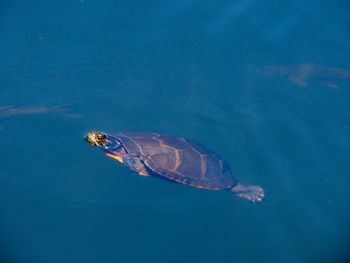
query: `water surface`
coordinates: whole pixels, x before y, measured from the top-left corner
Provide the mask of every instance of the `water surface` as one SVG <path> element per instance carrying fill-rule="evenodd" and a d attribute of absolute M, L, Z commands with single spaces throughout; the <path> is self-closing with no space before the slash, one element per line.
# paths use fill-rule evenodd
<path fill-rule="evenodd" d="M 0 108 L 0 150 L 1 154 L 0 191 L 0 252 L 4 262 L 258 262 L 348 262 L 347 252 L 350 237 L 349 214 L 350 98 L 349 4 L 345 1 L 269 1 L 261 2 L 245 0 L 204 3 L 200 1 L 175 1 L 137 2 L 76 0 L 55 2 L 35 0 L 31 1 L 2 1 L 0 5 L 0 107 L 11 106 L 11 114 L 4 108 Z M 151 131 L 193 139 L 217 151 L 230 163 L 237 177 L 244 183 L 260 184 L 266 191 L 266 200 L 258 205 L 249 203 L 225 192 L 211 192 L 134 175 L 86 144 L 82 138 L 91 128 L 108 132 L 123 131 Z"/>

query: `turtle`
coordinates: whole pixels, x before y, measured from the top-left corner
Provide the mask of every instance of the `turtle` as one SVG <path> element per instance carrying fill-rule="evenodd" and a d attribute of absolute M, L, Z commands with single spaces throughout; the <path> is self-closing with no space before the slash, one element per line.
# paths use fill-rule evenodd
<path fill-rule="evenodd" d="M 112 158 L 128 167 L 132 172 L 142 176 L 150 176 L 159 177 L 194 187 L 210 190 L 224 190 L 232 192 L 237 196 L 253 202 L 259 202 L 263 200 L 265 194 L 263 189 L 259 186 L 240 184 L 233 174 L 229 165 L 222 157 L 213 151 L 198 143 L 188 139 L 154 133 L 122 132 L 112 134 L 93 130 L 84 138 L 93 146 L 101 147 L 107 156 Z"/>

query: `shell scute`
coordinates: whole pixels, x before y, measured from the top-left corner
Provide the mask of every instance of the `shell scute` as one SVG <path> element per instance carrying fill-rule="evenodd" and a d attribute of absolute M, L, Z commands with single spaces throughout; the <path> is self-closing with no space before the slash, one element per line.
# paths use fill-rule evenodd
<path fill-rule="evenodd" d="M 188 143 L 183 139 L 179 138 L 176 138 L 168 136 L 161 136 L 157 137 L 157 139 L 160 143 L 161 146 L 165 147 L 169 147 L 173 149 L 184 150 L 188 149 L 189 147 Z"/>
<path fill-rule="evenodd" d="M 220 171 L 219 159 L 210 154 L 208 155 L 203 155 L 205 160 L 205 167 L 206 167 L 204 175 L 209 180 L 211 180 L 217 176 L 217 174 L 220 174 L 221 170 Z"/>
<path fill-rule="evenodd" d="M 175 168 L 176 164 L 174 156 L 171 154 L 159 153 L 161 154 L 156 154 L 151 156 L 151 158 L 154 162 L 160 164 L 158 165 L 164 169 L 168 169 L 173 171 Z"/>
<path fill-rule="evenodd" d="M 185 151 L 181 150 L 177 150 L 179 151 L 180 164 L 176 167 L 175 172 L 185 175 L 191 175 L 191 179 L 192 178 L 196 179 L 203 178 L 201 170 L 201 165 L 197 165 L 201 163 L 200 155 L 198 153 L 194 152 L 191 150 Z"/>

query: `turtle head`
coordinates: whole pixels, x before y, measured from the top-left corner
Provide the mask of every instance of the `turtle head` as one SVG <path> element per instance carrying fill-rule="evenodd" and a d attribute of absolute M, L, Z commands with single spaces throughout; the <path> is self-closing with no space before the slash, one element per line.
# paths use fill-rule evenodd
<path fill-rule="evenodd" d="M 85 138 L 85 140 L 89 142 L 91 146 L 101 146 L 108 142 L 107 137 L 106 135 L 94 130 L 92 132 L 91 130 Z"/>

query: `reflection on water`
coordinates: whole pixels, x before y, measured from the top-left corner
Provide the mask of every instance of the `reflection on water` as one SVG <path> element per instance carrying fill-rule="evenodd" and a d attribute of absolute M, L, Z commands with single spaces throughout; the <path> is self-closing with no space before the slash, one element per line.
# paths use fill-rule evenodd
<path fill-rule="evenodd" d="M 83 116 L 82 114 L 77 112 L 72 109 L 72 104 L 64 104 L 66 105 L 46 106 L 0 106 L 0 119 L 7 119 L 15 117 L 27 116 L 27 117 L 31 116 L 42 115 L 55 115 L 60 116 L 65 118 L 69 118 L 73 119 L 82 118 Z M 0 126 L 0 130 L 4 130 L 4 127 Z"/>
<path fill-rule="evenodd" d="M 82 115 L 77 113 L 72 112 L 72 110 L 66 105 L 59 105 L 57 106 L 29 106 L 25 107 L 13 106 L 4 106 L 0 107 L 0 118 L 8 118 L 16 116 L 34 115 L 51 114 L 56 114 L 64 117 L 71 118 L 78 118 L 82 117 Z"/>
<path fill-rule="evenodd" d="M 300 64 L 302 65 L 290 66 L 283 66 L 273 65 L 261 67 L 258 71 L 260 74 L 271 77 L 281 77 L 286 78 L 294 84 L 302 87 L 309 86 L 310 82 L 317 81 L 327 87 L 332 88 L 338 88 L 337 80 L 350 80 L 350 70 L 346 69 L 328 67 L 324 66 L 320 66 L 309 64 Z"/>

